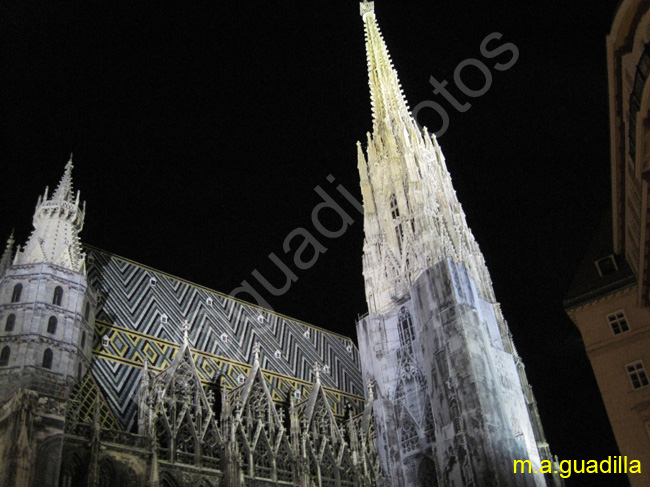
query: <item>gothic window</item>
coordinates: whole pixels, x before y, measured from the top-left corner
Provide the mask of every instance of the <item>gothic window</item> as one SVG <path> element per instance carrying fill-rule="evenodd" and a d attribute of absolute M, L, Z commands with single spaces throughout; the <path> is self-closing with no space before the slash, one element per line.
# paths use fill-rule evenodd
<path fill-rule="evenodd" d="M 258 440 L 253 453 L 253 461 L 255 472 L 255 477 L 260 478 L 272 478 L 272 460 L 271 451 L 265 437 L 262 433 Z"/>
<path fill-rule="evenodd" d="M 292 482 L 292 462 L 293 454 L 285 437 L 282 438 L 280 446 L 277 451 L 276 462 L 277 480 L 287 482 Z"/>
<path fill-rule="evenodd" d="M 169 443 L 170 436 L 167 425 L 163 415 L 159 415 L 156 420 L 155 427 L 155 432 L 157 440 L 160 458 L 169 459 Z"/>
<path fill-rule="evenodd" d="M 433 444 L 435 441 L 435 427 L 434 420 L 430 403 L 428 403 L 425 415 L 425 423 L 424 428 L 425 432 L 425 436 L 427 443 Z"/>
<path fill-rule="evenodd" d="M 56 333 L 57 325 L 58 321 L 56 317 L 55 316 L 51 316 L 48 321 L 47 332 L 52 334 Z"/>
<path fill-rule="evenodd" d="M 320 463 L 321 485 L 323 487 L 337 487 L 337 469 L 336 462 L 329 446 L 326 446 Z"/>
<path fill-rule="evenodd" d="M 404 452 L 409 452 L 417 449 L 419 442 L 419 436 L 417 426 L 408 413 L 405 410 L 402 415 L 401 428 L 401 438 L 402 448 Z"/>
<path fill-rule="evenodd" d="M 246 475 L 249 476 L 251 472 L 251 468 L 250 451 L 248 446 L 248 442 L 244 433 L 240 428 L 237 437 L 237 449 L 239 453 L 241 461 L 240 467 L 242 472 Z"/>
<path fill-rule="evenodd" d="M 54 291 L 53 297 L 52 304 L 57 306 L 61 306 L 63 294 L 63 290 L 61 286 L 57 286 Z"/>
<path fill-rule="evenodd" d="M 116 478 L 115 469 L 112 463 L 109 460 L 105 459 L 100 463 L 99 474 L 99 487 L 113 487 L 116 483 Z"/>
<path fill-rule="evenodd" d="M 12 312 L 7 318 L 5 327 L 5 331 L 13 331 L 15 323 L 16 316 Z"/>
<path fill-rule="evenodd" d="M 639 389 L 648 386 L 650 383 L 642 362 L 640 361 L 627 365 L 626 369 L 634 389 Z"/>
<path fill-rule="evenodd" d="M 197 449 L 194 434 L 187 419 L 177 431 L 175 436 L 176 454 L 176 460 L 181 463 L 190 464 L 194 463 L 195 458 L 194 456 Z"/>
<path fill-rule="evenodd" d="M 346 449 L 341 458 L 339 470 L 339 474 L 341 487 L 354 487 L 355 483 L 354 465 L 350 457 L 349 450 Z"/>
<path fill-rule="evenodd" d="M 82 349 L 85 347 L 86 337 L 86 333 L 84 330 L 82 333 L 81 344 L 82 345 L 80 345 Z"/>
<path fill-rule="evenodd" d="M 201 443 L 201 457 L 203 466 L 216 469 L 220 468 L 220 457 L 219 450 L 220 442 L 217 427 L 214 421 L 210 421 L 210 424 L 206 433 Z"/>
<path fill-rule="evenodd" d="M 87 485 L 86 478 L 86 472 L 84 466 L 84 464 L 77 454 L 73 454 L 62 466 L 59 487 L 79 487 Z"/>
<path fill-rule="evenodd" d="M 87 322 L 89 320 L 90 308 L 90 304 L 87 302 L 85 307 L 84 318 Z"/>
<path fill-rule="evenodd" d="M 400 216 L 399 209 L 395 195 L 393 194 L 390 200 L 390 205 L 391 215 L 393 219 L 397 238 L 398 246 L 400 252 L 402 251 L 402 247 L 403 237 L 404 237 L 402 224 L 399 218 Z"/>
<path fill-rule="evenodd" d="M 42 367 L 45 368 L 50 369 L 52 368 L 53 354 L 52 350 L 48 348 L 44 351 L 43 356 Z"/>
<path fill-rule="evenodd" d="M 10 348 L 9 346 L 5 346 L 0 353 L 0 366 L 7 366 L 9 362 L 10 354 Z"/>
<path fill-rule="evenodd" d="M 400 343 L 402 347 L 406 349 L 409 353 L 413 352 L 412 346 L 415 339 L 415 335 L 412 317 L 409 311 L 406 307 L 402 307 L 399 312 L 399 333 Z"/>
<path fill-rule="evenodd" d="M 177 487 L 177 484 L 172 477 L 167 474 L 161 481 L 160 485 L 162 486 L 160 487 Z"/>
<path fill-rule="evenodd" d="M 19 302 L 21 297 L 23 286 L 20 282 L 14 286 L 11 301 L 12 303 Z"/>

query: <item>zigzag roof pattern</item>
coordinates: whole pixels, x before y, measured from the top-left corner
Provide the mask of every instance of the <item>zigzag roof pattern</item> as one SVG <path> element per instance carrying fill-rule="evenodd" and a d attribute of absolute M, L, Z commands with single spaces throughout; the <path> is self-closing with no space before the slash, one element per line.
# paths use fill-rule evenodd
<path fill-rule="evenodd" d="M 363 390 L 358 350 L 350 339 L 241 301 L 170 275 L 92 247 L 86 247 L 89 282 L 98 293 L 93 373 L 104 392 L 111 409 L 126 429 L 132 429 L 137 419 L 137 395 L 144 362 L 149 361 L 153 370 L 162 370 L 170 364 L 183 341 L 183 323 L 189 323 L 189 341 L 203 381 L 222 379 L 230 389 L 239 385 L 251 369 L 254 345 L 260 347 L 260 363 L 271 393 L 279 401 L 283 401 L 297 388 L 304 394 L 312 389 L 314 363 L 331 372 L 321 374 L 320 380 L 335 411 L 342 416 L 347 403 L 354 408 L 363 408 Z"/>

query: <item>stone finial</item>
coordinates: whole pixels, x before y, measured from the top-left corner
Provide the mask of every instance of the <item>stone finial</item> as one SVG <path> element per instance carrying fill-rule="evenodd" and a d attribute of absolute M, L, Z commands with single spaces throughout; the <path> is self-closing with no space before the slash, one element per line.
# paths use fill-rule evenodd
<path fill-rule="evenodd" d="M 369 13 L 373 13 L 374 11 L 374 1 L 370 1 L 364 0 L 364 1 L 360 3 L 360 13 L 362 17 L 366 14 Z"/>
<path fill-rule="evenodd" d="M 314 365 L 313 370 L 315 378 L 315 381 L 320 381 L 321 366 L 320 365 L 317 361 Z"/>
<path fill-rule="evenodd" d="M 372 402 L 374 399 L 374 390 L 375 382 L 376 381 L 373 380 L 369 381 L 367 387 L 368 393 L 367 398 L 368 396 L 368 402 Z"/>
<path fill-rule="evenodd" d="M 186 320 L 185 320 L 181 328 L 183 331 L 184 341 L 188 342 L 189 340 L 189 332 L 191 328 L 191 327 L 190 323 Z"/>
<path fill-rule="evenodd" d="M 255 343 L 252 350 L 253 354 L 253 358 L 254 362 L 255 363 L 259 364 L 260 358 L 261 347 L 260 347 L 259 343 Z"/>
<path fill-rule="evenodd" d="M 15 242 L 13 229 L 9 238 L 8 238 L 6 246 L 2 256 L 0 259 L 0 273 L 2 273 L 6 268 L 10 266 L 12 262 L 13 252 Z"/>

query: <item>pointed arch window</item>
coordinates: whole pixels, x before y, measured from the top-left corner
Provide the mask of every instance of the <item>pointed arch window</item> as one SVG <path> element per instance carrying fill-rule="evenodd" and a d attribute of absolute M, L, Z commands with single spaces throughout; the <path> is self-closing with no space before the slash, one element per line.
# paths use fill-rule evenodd
<path fill-rule="evenodd" d="M 58 321 L 56 317 L 55 316 L 51 316 L 48 321 L 47 332 L 53 334 L 57 333 L 56 332 Z"/>
<path fill-rule="evenodd" d="M 0 353 L 0 366 L 7 366 L 9 362 L 10 354 L 10 348 L 9 346 L 5 346 Z"/>
<path fill-rule="evenodd" d="M 399 251 L 402 252 L 402 245 L 404 236 L 402 224 L 400 218 L 400 214 L 398 204 L 395 196 L 393 193 L 390 200 L 390 209 L 392 218 L 395 226 L 395 230 L 398 244 Z"/>
<path fill-rule="evenodd" d="M 12 313 L 7 318 L 5 326 L 5 331 L 9 332 L 14 330 L 16 315 Z"/>
<path fill-rule="evenodd" d="M 402 307 L 399 312 L 399 327 L 398 327 L 401 346 L 406 349 L 409 353 L 413 353 L 413 343 L 415 340 L 415 334 L 412 317 L 409 310 L 405 307 Z"/>
<path fill-rule="evenodd" d="M 52 367 L 53 358 L 53 354 L 52 350 L 48 348 L 44 351 L 43 356 L 42 367 L 47 369 L 51 369 Z"/>
<path fill-rule="evenodd" d="M 81 459 L 78 454 L 74 454 L 66 460 L 61 470 L 61 475 L 59 483 L 59 487 L 73 487 L 86 485 L 86 471 L 84 467 L 84 463 Z"/>
<path fill-rule="evenodd" d="M 57 306 L 61 306 L 63 295 L 63 290 L 61 286 L 57 286 L 54 291 L 53 297 L 52 304 Z"/>
<path fill-rule="evenodd" d="M 87 321 L 88 323 L 90 312 L 90 303 L 87 302 L 85 306 L 84 317 L 85 321 Z"/>
<path fill-rule="evenodd" d="M 100 464 L 99 473 L 99 487 L 113 487 L 116 483 L 116 474 L 115 469 L 111 461 L 105 458 Z"/>
<path fill-rule="evenodd" d="M 22 294 L 23 286 L 21 283 L 17 283 L 14 287 L 13 289 L 11 301 L 12 303 L 19 302 Z"/>

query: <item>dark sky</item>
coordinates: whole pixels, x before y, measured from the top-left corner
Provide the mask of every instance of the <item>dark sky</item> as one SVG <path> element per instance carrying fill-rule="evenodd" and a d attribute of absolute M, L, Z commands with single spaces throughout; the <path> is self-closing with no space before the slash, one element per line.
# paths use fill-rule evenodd
<path fill-rule="evenodd" d="M 283 253 L 284 237 L 300 226 L 315 234 L 327 250 L 310 270 L 294 269 L 298 278 L 284 295 L 275 298 L 256 285 L 276 311 L 354 337 L 356 317 L 366 311 L 361 272 L 362 218 L 348 205 L 354 224 L 339 239 L 320 236 L 311 222 L 311 210 L 322 200 L 313 189 L 318 185 L 346 205 L 326 178 L 328 174 L 359 198 L 355 143 L 372 128 L 362 27 L 357 1 L 213 2 L 119 4 L 114 1 L 30 2 L 7 0 L 0 7 L 0 144 L 3 190 L 0 194 L 0 237 L 6 238 L 14 227 L 20 244 L 29 236 L 34 205 L 45 185 L 56 185 L 70 152 L 74 152 L 74 179 L 89 207 L 82 241 L 228 294 L 256 270 L 276 284 L 282 277 L 268 257 L 271 251 L 291 266 L 292 254 Z M 605 39 L 617 2 L 547 1 L 531 6 L 521 2 L 451 2 L 379 0 L 376 5 L 377 16 L 411 107 L 429 99 L 440 103 L 450 115 L 450 127 L 440 140 L 458 195 L 486 259 L 496 291 L 535 389 L 551 449 L 563 459 L 601 459 L 618 453 L 579 334 L 562 310 L 562 298 L 609 202 L 609 154 Z M 483 61 L 492 73 L 492 86 L 483 96 L 469 99 L 454 87 L 454 68 L 469 57 Z M 495 31 L 517 46 L 521 56 L 511 69 L 499 72 L 480 52 L 481 40 Z M 448 90 L 472 108 L 461 114 L 431 88 L 429 77 L 449 81 Z M 573 475 L 568 485 L 626 485 L 618 476 Z M 441 121 L 425 111 L 419 121 L 437 131 Z M 480 90 L 481 79 L 468 74 L 467 84 Z"/>

